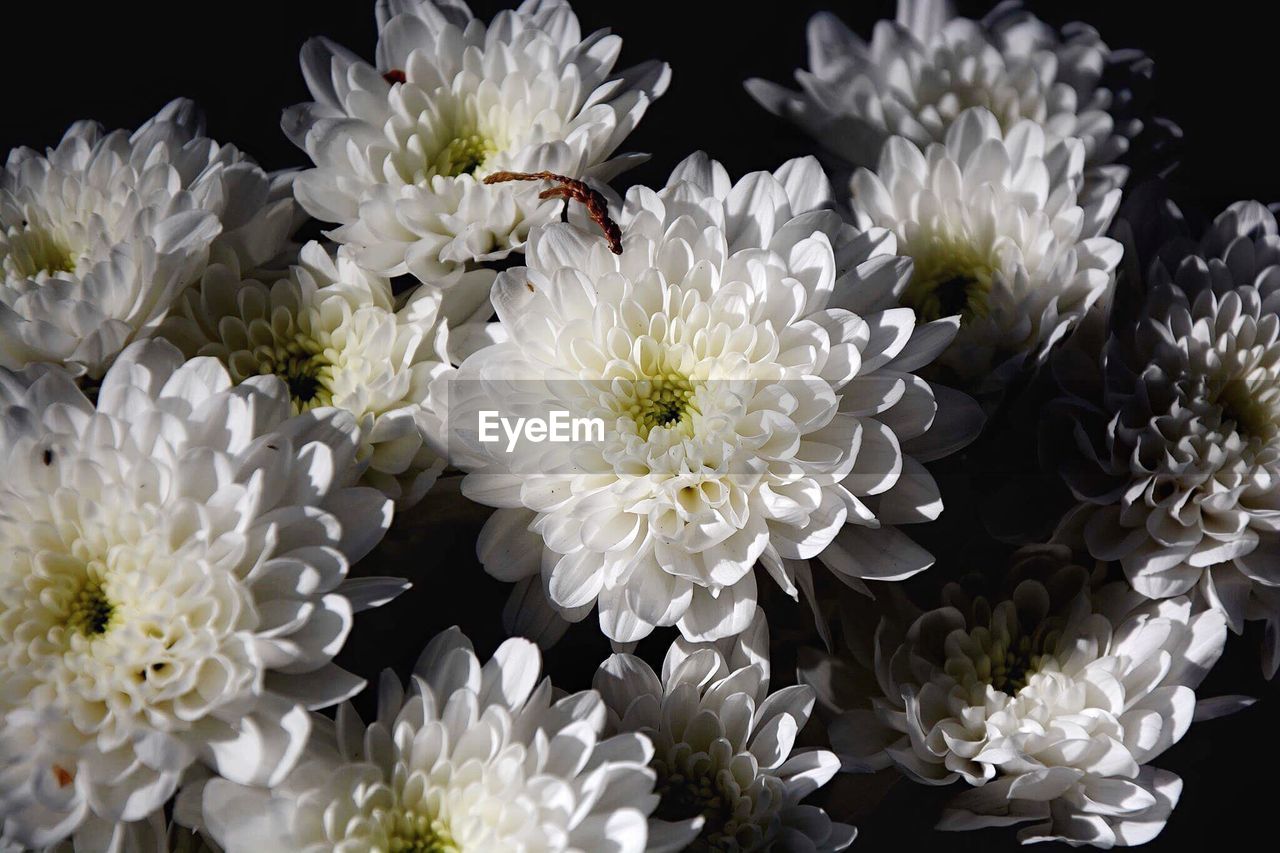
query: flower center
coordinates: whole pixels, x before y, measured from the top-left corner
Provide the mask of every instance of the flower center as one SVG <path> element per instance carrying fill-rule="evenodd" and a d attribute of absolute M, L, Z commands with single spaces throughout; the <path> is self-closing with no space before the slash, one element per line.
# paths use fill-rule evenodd
<path fill-rule="evenodd" d="M 319 382 L 308 362 L 285 375 L 291 397 L 301 405 L 309 404 L 315 399 L 320 387 Z"/>
<path fill-rule="evenodd" d="M 628 393 L 624 393 L 618 401 L 621 412 L 633 419 L 640 439 L 647 439 L 654 429 L 674 430 L 686 436 L 693 436 L 694 418 L 699 412 L 696 397 L 697 386 L 695 382 L 675 371 L 664 374 L 649 375 L 631 382 Z"/>
<path fill-rule="evenodd" d="M 1017 617 L 1012 615 L 1012 603 L 1004 602 L 999 606 L 990 626 L 980 625 L 968 631 L 968 642 L 962 641 L 957 645 L 962 651 L 945 662 L 944 669 L 949 676 L 968 688 L 983 683 L 1010 696 L 1017 694 L 1044 665 L 1050 656 L 1045 650 L 1053 648 L 1060 634 L 1062 623 L 1061 617 L 1049 617 L 1038 624 L 1032 633 L 1027 633 L 1017 625 Z"/>
<path fill-rule="evenodd" d="M 1028 679 L 1039 669 L 1040 656 L 1033 653 L 1031 638 L 1024 636 L 1015 639 L 1008 645 L 994 643 L 987 659 L 990 663 L 986 681 L 996 689 L 1011 695 L 1016 693 L 1027 684 Z"/>
<path fill-rule="evenodd" d="M 456 138 L 449 142 L 436 157 L 432 166 L 435 173 L 451 177 L 455 177 L 465 174 L 473 174 L 480 169 L 487 159 L 498 150 L 495 142 L 477 133 L 470 133 Z"/>
<path fill-rule="evenodd" d="M 914 262 L 913 276 L 903 295 L 903 302 L 914 309 L 923 323 L 958 314 L 964 320 L 985 316 L 988 310 L 988 299 L 994 271 L 989 259 L 971 245 L 948 239 L 935 239 L 921 251 L 910 252 Z"/>
<path fill-rule="evenodd" d="M 104 635 L 111 626 L 115 612 L 115 607 L 107 596 L 102 580 L 90 574 L 84 581 L 73 597 L 66 618 L 66 624 L 70 629 L 86 636 Z"/>
<path fill-rule="evenodd" d="M 725 796 L 715 777 L 709 770 L 701 773 L 691 766 L 669 770 L 661 761 L 654 764 L 658 777 L 657 791 L 661 800 L 654 814 L 655 818 L 670 821 L 683 821 L 699 816 L 704 817 L 705 823 L 699 836 L 685 850 L 709 853 L 741 849 L 735 838 L 735 832 L 738 827 L 735 818 L 732 798 Z"/>
<path fill-rule="evenodd" d="M 1257 383 L 1239 379 L 1234 379 L 1226 382 L 1216 396 L 1215 401 L 1221 410 L 1221 421 L 1234 421 L 1236 431 L 1243 436 L 1268 440 L 1280 432 L 1280 389 L 1272 387 L 1257 387 Z"/>
<path fill-rule="evenodd" d="M 4 266 L 13 273 L 22 278 L 73 272 L 76 266 L 75 254 L 48 229 L 24 220 L 21 228 L 11 228 L 0 240 L 0 249 L 7 248 L 4 255 Z"/>
<path fill-rule="evenodd" d="M 412 809 L 383 814 L 387 829 L 387 837 L 390 853 L 459 853 L 460 849 L 454 841 L 443 821 Z"/>
<path fill-rule="evenodd" d="M 318 407 L 333 405 L 333 366 L 325 356 L 322 346 L 300 335 L 296 340 L 259 352 L 259 370 L 262 375 L 275 374 L 285 382 L 290 394 L 294 413 L 302 413 Z"/>
<path fill-rule="evenodd" d="M 635 395 L 630 404 L 629 411 L 640 429 L 641 436 L 646 437 L 655 428 L 683 430 L 687 435 L 692 433 L 692 417 L 697 411 L 694 399 L 695 390 L 692 381 L 675 373 L 642 380 L 635 384 Z"/>

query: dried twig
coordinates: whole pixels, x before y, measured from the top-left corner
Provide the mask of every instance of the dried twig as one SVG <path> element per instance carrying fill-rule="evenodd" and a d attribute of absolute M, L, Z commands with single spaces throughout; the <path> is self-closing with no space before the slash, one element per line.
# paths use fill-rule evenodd
<path fill-rule="evenodd" d="M 592 221 L 598 225 L 606 238 L 610 249 L 615 255 L 623 252 L 620 228 L 609 216 L 606 199 L 600 193 L 581 181 L 547 171 L 532 173 L 497 171 L 484 178 L 485 185 L 511 181 L 553 181 L 560 185 L 547 189 L 539 194 L 539 199 L 558 198 L 577 201 L 585 206 Z"/>

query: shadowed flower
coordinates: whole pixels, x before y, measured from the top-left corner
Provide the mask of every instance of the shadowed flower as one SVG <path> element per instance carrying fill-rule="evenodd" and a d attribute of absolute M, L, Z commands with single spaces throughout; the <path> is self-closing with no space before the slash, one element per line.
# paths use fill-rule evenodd
<path fill-rule="evenodd" d="M 666 653 L 661 678 L 641 659 L 629 654 L 615 654 L 601 665 L 593 682 L 607 702 L 611 729 L 640 732 L 654 743 L 653 767 L 661 800 L 654 815 L 668 822 L 668 831 L 684 850 L 753 853 L 769 850 L 839 851 L 849 847 L 857 831 L 851 826 L 831 821 L 822 809 L 800 802 L 831 779 L 839 769 L 839 760 L 828 750 L 792 750 L 797 735 L 806 724 L 815 701 L 812 689 L 796 685 L 770 693 L 769 637 L 763 613 L 758 611 L 747 631 L 732 640 L 697 645 L 679 638 Z"/>
<path fill-rule="evenodd" d="M 997 388 L 1028 360 L 1038 365 L 1110 288 L 1122 251 L 1118 242 L 1102 236 L 1119 202 L 1120 190 L 1110 191 L 1095 208 L 1083 207 L 1077 198 L 1082 178 L 1083 149 L 1076 139 L 1050 144 L 1041 126 L 1025 119 L 1004 130 L 994 115 L 981 107 L 963 112 L 948 129 L 945 140 L 922 149 L 900 136 L 887 141 L 875 172 L 862 168 L 853 176 L 854 208 L 862 225 L 889 229 L 898 236 L 898 251 L 914 260 L 912 275 L 901 299 L 925 321 L 959 314 L 960 331 L 938 365 L 969 387 Z"/>
<path fill-rule="evenodd" d="M 889 138 L 900 135 L 920 148 L 945 141 L 952 125 L 968 107 L 988 109 L 1006 131 L 1025 119 L 1038 125 L 1050 143 L 1077 138 L 1085 149 L 1083 198 L 1092 201 L 1125 184 L 1130 169 L 1120 162 L 1145 125 L 1135 93 L 1152 73 L 1151 61 L 1135 50 L 1112 50 L 1091 26 L 1074 22 L 1058 32 L 1015 2 L 1002 3 L 981 21 L 958 17 L 948 0 L 899 0 L 896 19 L 878 21 L 868 42 L 852 32 L 832 12 L 815 14 L 808 26 L 809 70 L 797 70 L 798 93 L 761 79 L 747 80 L 747 90 L 765 109 L 793 121 L 849 166 L 875 167 Z"/>
<path fill-rule="evenodd" d="M 944 606 L 904 620 L 887 615 L 870 638 L 862 618 L 849 619 L 848 651 L 802 655 L 801 679 L 814 687 L 832 720 L 827 729 L 833 748 L 848 769 L 865 772 L 895 766 L 915 781 L 941 786 L 962 779 L 974 787 L 950 800 L 938 828 L 960 830 L 1034 822 L 1018 832 L 1022 842 L 1054 840 L 1105 847 L 1142 844 L 1159 833 L 1177 801 L 1183 784 L 1176 775 L 1146 765 L 1183 736 L 1198 710 L 1194 690 L 1221 654 L 1227 631 L 1222 615 L 1212 610 L 1195 613 L 1186 597 L 1152 603 L 1119 582 L 1092 591 L 1088 572 L 1057 550 L 1028 549 L 1020 559 L 1053 568 L 1019 582 L 1007 600 L 971 599 L 952 584 L 943 592 Z M 1225 710 L 1240 707 L 1232 698 Z"/>
<path fill-rule="evenodd" d="M 1118 561 L 1135 590 L 1153 599 L 1192 593 L 1224 613 L 1232 630 L 1241 631 L 1245 619 L 1264 619 L 1274 628 L 1280 617 L 1280 379 L 1280 236 L 1274 216 L 1261 204 L 1241 202 L 1221 214 L 1198 241 L 1178 237 L 1159 252 L 1146 273 L 1147 299 L 1133 328 L 1118 329 L 1101 354 L 1101 365 L 1054 366 L 1068 392 L 1059 408 L 1075 421 L 1074 440 L 1061 471 L 1080 505 L 1061 525 L 1058 536 L 1065 541 L 1082 541 L 1095 558 Z M 1280 663 L 1278 632 L 1269 629 L 1263 668 L 1272 676 Z"/>

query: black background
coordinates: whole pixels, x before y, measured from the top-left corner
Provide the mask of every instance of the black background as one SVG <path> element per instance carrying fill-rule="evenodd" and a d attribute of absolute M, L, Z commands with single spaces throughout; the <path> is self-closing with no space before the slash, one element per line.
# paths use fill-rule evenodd
<path fill-rule="evenodd" d="M 372 1 L 224 0 L 201 4 L 135 2 L 24 4 L 25 22 L 8 16 L 0 66 L 4 86 L 0 147 L 52 145 L 72 120 L 92 117 L 111 127 L 134 127 L 174 96 L 192 96 L 205 110 L 212 137 L 237 144 L 270 169 L 305 164 L 278 128 L 281 108 L 308 98 L 295 58 L 304 38 L 321 33 L 371 59 L 375 37 Z M 736 176 L 814 150 L 808 138 L 760 110 L 740 86 L 751 75 L 788 83 L 793 69 L 804 62 L 804 23 L 813 12 L 830 8 L 865 35 L 876 18 L 893 16 L 892 2 L 715 2 L 579 2 L 583 31 L 609 26 L 624 37 L 623 65 L 658 57 L 673 65 L 673 83 L 623 149 L 653 152 L 652 161 L 620 178 L 619 188 L 632 181 L 660 185 L 672 166 L 694 149 L 706 149 Z M 1173 177 L 1178 199 L 1214 212 L 1235 199 L 1280 200 L 1280 170 L 1276 166 L 1274 71 L 1275 28 L 1262 3 L 1228 0 L 1198 6 L 1094 0 L 1069 3 L 1029 2 L 1035 13 L 1056 24 L 1082 18 L 1097 27 L 1112 47 L 1139 47 L 1157 61 L 1157 109 L 1185 130 L 1180 168 Z M 1182 801 L 1162 836 L 1147 849 L 1187 849 L 1209 843 L 1243 846 L 1272 826 L 1277 797 L 1273 773 L 1280 759 L 1280 690 L 1259 678 L 1256 635 L 1229 642 L 1227 656 L 1202 693 L 1252 693 L 1263 701 L 1233 718 L 1198 725 L 1155 764 L 1180 773 L 1185 783 Z M 398 523 L 395 534 L 371 562 L 383 570 L 410 574 L 417 587 L 393 605 L 360 618 L 342 660 L 365 675 L 385 661 L 405 673 L 427 638 L 447 624 L 461 623 L 486 656 L 501 638 L 496 603 L 505 600 L 505 587 L 482 576 L 471 551 L 485 511 L 449 501 L 447 487 Z M 947 792 L 900 782 L 884 793 L 889 777 L 844 780 L 829 794 L 829 808 L 853 815 L 861 833 L 854 850 L 920 850 L 935 845 L 961 850 L 1013 849 L 1011 830 L 941 835 L 929 829 Z M 552 651 L 546 664 L 559 685 L 584 688 L 591 669 L 609 650 L 587 623 Z M 502 4 L 482 1 L 473 8 L 486 18 Z M 987 4 L 960 3 L 964 14 L 982 15 Z M 666 637 L 641 647 L 658 655 Z"/>

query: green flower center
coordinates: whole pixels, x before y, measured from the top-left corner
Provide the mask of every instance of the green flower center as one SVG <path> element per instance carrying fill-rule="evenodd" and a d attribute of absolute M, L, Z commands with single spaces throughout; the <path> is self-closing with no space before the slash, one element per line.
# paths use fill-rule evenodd
<path fill-rule="evenodd" d="M 1261 383 L 1238 379 L 1234 379 L 1226 382 L 1216 395 L 1215 401 L 1221 410 L 1221 420 L 1234 422 L 1236 432 L 1243 436 L 1268 440 L 1280 432 L 1280 388 L 1270 387 L 1258 387 Z"/>
<path fill-rule="evenodd" d="M 0 240 L 0 249 L 7 243 L 7 249 L 4 253 L 4 266 L 21 277 L 34 277 L 42 274 L 53 276 L 57 274 L 75 272 L 76 258 L 71 249 L 46 228 L 24 221 L 20 228 L 11 228 Z"/>
<path fill-rule="evenodd" d="M 675 429 L 692 436 L 694 416 L 699 413 L 695 398 L 696 386 L 691 380 L 677 373 L 670 374 L 637 380 L 633 385 L 634 395 L 627 402 L 626 411 L 636 422 L 641 438 L 647 438 L 653 429 Z"/>
<path fill-rule="evenodd" d="M 491 140 L 477 133 L 472 133 L 454 138 L 436 157 L 432 165 L 436 174 L 455 177 L 465 174 L 473 174 L 482 167 L 486 160 L 498 150 L 496 144 Z"/>
<path fill-rule="evenodd" d="M 108 598 L 102 581 L 91 576 L 86 579 L 72 600 L 66 619 L 66 624 L 69 628 L 86 636 L 93 636 L 105 634 L 112 624 L 115 611 L 115 607 Z"/>
<path fill-rule="evenodd" d="M 1051 658 L 1046 651 L 1055 647 L 1061 632 L 1062 619 L 1056 616 L 1045 619 L 1029 634 L 1016 626 L 1009 630 L 996 628 L 997 623 L 993 621 L 992 626 L 979 625 L 969 631 L 972 653 L 946 660 L 944 667 L 947 674 L 960 683 L 970 687 L 975 683 L 984 683 L 1010 696 L 1017 694 L 1044 665 Z"/>
<path fill-rule="evenodd" d="M 258 360 L 259 370 L 262 375 L 275 374 L 284 381 L 289 391 L 294 413 L 302 413 L 318 407 L 333 405 L 333 390 L 334 368 L 319 344 L 299 334 L 296 340 L 259 351 Z"/>
<path fill-rule="evenodd" d="M 956 240 L 936 238 L 921 249 L 910 252 L 914 261 L 912 278 L 903 295 L 903 302 L 914 309 L 922 323 L 959 314 L 963 321 L 986 315 L 994 270 L 990 258 L 970 245 Z"/>
<path fill-rule="evenodd" d="M 1031 675 L 1038 671 L 1042 656 L 1033 653 L 1032 639 L 1021 635 L 1007 646 L 999 642 L 994 642 L 988 656 L 980 660 L 980 675 L 994 688 L 1011 695 L 1016 693 L 1025 686 Z"/>

